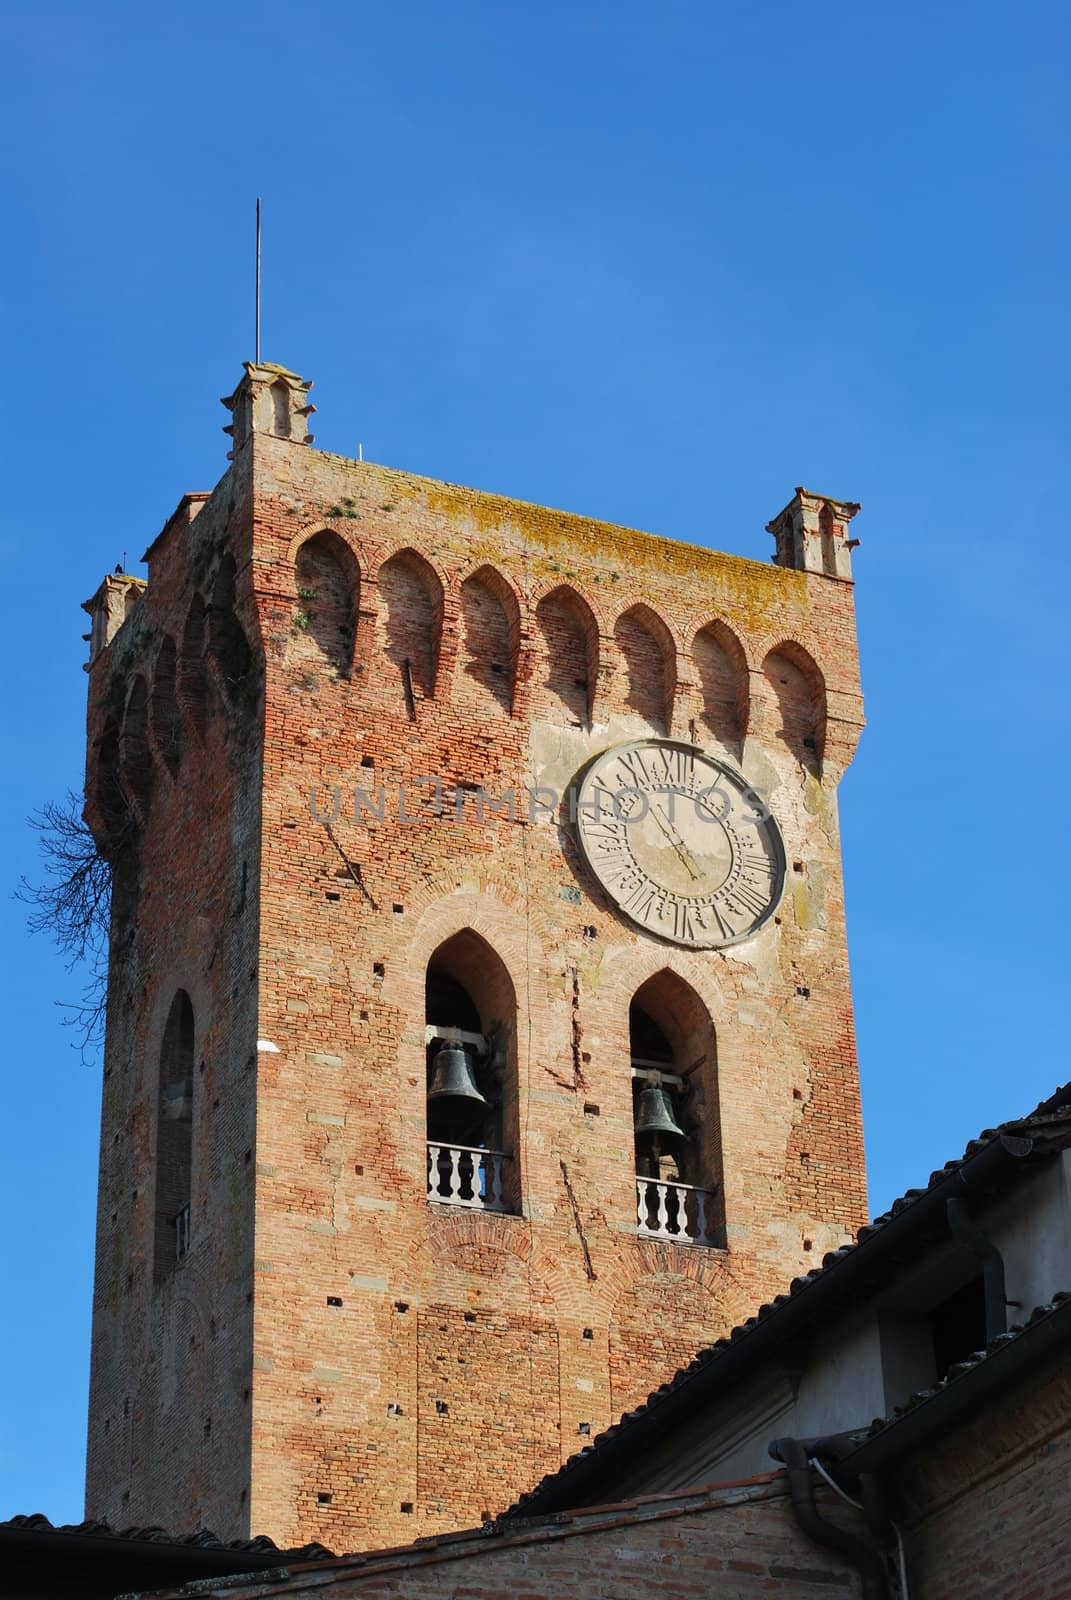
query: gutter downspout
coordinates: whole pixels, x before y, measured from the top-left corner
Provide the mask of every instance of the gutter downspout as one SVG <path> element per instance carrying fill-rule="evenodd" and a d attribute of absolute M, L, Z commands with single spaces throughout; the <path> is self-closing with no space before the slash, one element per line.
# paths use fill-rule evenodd
<path fill-rule="evenodd" d="M 802 1532 L 817 1545 L 834 1551 L 846 1559 L 860 1574 L 862 1600 L 889 1600 L 884 1562 L 877 1549 L 868 1541 L 827 1521 L 820 1515 L 815 1501 L 814 1484 L 809 1464 L 810 1454 L 804 1442 L 793 1438 L 783 1438 L 771 1442 L 770 1455 L 786 1464 L 793 1509 Z"/>

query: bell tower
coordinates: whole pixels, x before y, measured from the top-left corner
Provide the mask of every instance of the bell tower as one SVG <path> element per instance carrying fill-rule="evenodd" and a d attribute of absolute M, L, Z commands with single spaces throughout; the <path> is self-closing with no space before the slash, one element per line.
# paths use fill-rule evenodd
<path fill-rule="evenodd" d="M 773 521 L 776 561 L 747 560 L 314 450 L 307 383 L 285 368 L 252 364 L 230 398 L 231 465 L 210 495 L 186 495 L 147 550 L 148 582 L 111 576 L 92 599 L 86 813 L 114 880 L 94 1312 L 87 1515 L 109 1521 L 354 1550 L 472 1525 L 500 1510 L 865 1221 L 865 1187 L 837 819 L 837 786 L 862 728 L 847 524 L 858 507 L 801 491 Z"/>

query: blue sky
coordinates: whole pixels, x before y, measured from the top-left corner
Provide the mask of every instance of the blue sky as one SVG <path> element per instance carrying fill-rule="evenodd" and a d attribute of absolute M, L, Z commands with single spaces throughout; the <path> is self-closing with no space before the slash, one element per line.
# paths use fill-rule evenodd
<path fill-rule="evenodd" d="M 869 727 L 841 794 L 851 946 L 873 1208 L 925 1178 L 981 1127 L 1026 1110 L 1066 1076 L 1068 657 L 1065 619 L 1071 566 L 1062 458 L 1069 424 L 1067 10 L 1054 4 L 720 5 L 707 3 L 353 4 L 139 7 L 9 7 L 0 297 L 6 309 L 0 420 L 8 461 L 2 502 L 8 743 L 0 820 L 6 881 L 36 870 L 26 814 L 81 782 L 84 723 L 84 600 L 126 551 L 132 567 L 183 491 L 210 488 L 226 467 L 221 407 L 252 347 L 252 197 L 265 195 L 264 354 L 315 378 L 322 446 L 441 477 L 766 559 L 764 524 L 800 484 L 863 502 L 854 569 Z M 7 1139 L 0 1204 L 9 1303 L 0 1324 L 0 1516 L 41 1508 L 58 1521 L 81 1517 L 99 1074 L 81 1063 L 54 1003 L 77 992 L 45 940 L 26 937 L 23 909 L 0 894 L 7 1004 Z"/>

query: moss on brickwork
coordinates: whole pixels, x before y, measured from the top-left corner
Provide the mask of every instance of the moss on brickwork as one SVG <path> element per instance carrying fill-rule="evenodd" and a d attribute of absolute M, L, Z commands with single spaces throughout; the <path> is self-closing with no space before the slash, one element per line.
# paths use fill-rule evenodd
<path fill-rule="evenodd" d="M 699 582 L 724 591 L 734 607 L 756 631 L 787 615 L 805 617 L 809 600 L 806 574 L 640 531 L 470 488 L 451 485 L 373 464 L 317 453 L 317 465 L 351 484 L 358 493 L 323 503 L 324 517 L 355 517 L 354 507 L 363 501 L 367 509 L 398 512 L 399 507 L 424 509 L 465 532 L 473 560 L 499 560 L 504 544 L 525 546 L 528 569 L 535 578 L 561 577 L 570 580 L 580 576 L 580 562 L 593 568 L 592 581 L 617 583 L 626 569 L 634 579 L 645 574 L 661 580 Z M 395 501 L 383 504 L 381 496 L 388 485 Z M 579 560 L 561 562 L 563 549 Z"/>

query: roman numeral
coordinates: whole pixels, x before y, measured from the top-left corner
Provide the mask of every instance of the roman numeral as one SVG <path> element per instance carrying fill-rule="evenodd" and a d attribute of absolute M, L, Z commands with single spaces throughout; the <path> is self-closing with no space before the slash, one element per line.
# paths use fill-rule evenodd
<path fill-rule="evenodd" d="M 661 746 L 656 749 L 656 757 L 662 768 L 660 776 L 665 786 L 682 788 L 686 787 L 686 766 L 689 759 L 684 752 L 674 749 L 667 749 Z"/>
<path fill-rule="evenodd" d="M 730 898 L 734 898 L 748 911 L 757 916 L 767 909 L 768 901 L 754 886 L 744 881 L 735 886 L 730 893 Z"/>
<path fill-rule="evenodd" d="M 622 902 L 622 908 L 632 914 L 642 917 L 646 920 L 647 914 L 656 898 L 657 892 L 645 878 L 635 890 Z"/>
<path fill-rule="evenodd" d="M 651 786 L 653 781 L 644 764 L 641 752 L 634 750 L 620 756 L 619 760 L 636 787 Z"/>
<path fill-rule="evenodd" d="M 604 837 L 623 840 L 627 834 L 626 824 L 622 821 L 609 819 L 605 821 L 593 822 L 587 825 L 584 830 L 585 835 L 597 839 Z"/>

